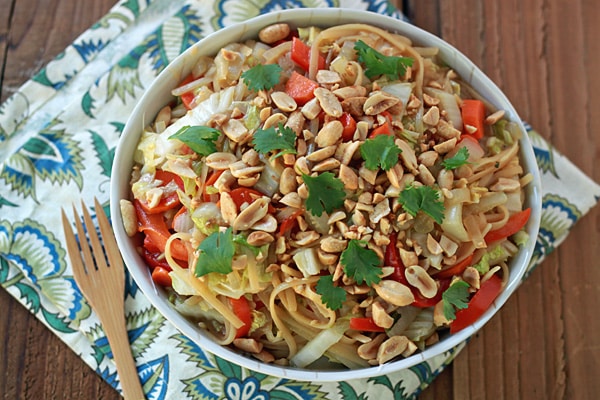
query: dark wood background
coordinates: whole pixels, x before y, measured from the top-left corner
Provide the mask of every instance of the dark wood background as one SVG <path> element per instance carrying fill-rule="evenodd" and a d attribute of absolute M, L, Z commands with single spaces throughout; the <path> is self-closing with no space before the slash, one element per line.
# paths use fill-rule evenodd
<path fill-rule="evenodd" d="M 600 169 L 594 166 L 600 154 L 600 6 L 597 0 L 513 0 L 493 1 L 467 0 L 394 1 L 400 7 L 409 5 L 411 17 L 416 24 L 444 38 L 470 57 L 505 91 L 521 115 L 560 151 L 596 181 L 600 181 Z M 577 225 L 564 243 L 538 268 L 492 321 L 477 335 L 449 368 L 421 395 L 419 399 L 596 399 L 600 391 L 600 249 L 599 241 L 600 210 L 597 206 Z M 0 393 L 4 399 L 118 399 L 119 395 L 4 290 L 0 290 Z M 111 8 L 115 0 L 0 0 L 0 35 L 1 101 L 5 99 Z"/>

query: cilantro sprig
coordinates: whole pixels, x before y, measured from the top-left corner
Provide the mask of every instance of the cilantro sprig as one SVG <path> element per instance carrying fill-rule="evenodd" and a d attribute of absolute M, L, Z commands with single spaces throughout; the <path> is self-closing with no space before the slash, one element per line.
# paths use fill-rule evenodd
<path fill-rule="evenodd" d="M 232 262 L 235 251 L 235 246 L 231 227 L 223 232 L 218 231 L 213 233 L 203 240 L 198 247 L 199 255 L 195 267 L 195 276 L 200 277 L 209 273 L 214 272 L 225 274 L 232 272 Z"/>
<path fill-rule="evenodd" d="M 381 281 L 381 261 L 374 250 L 363 247 L 365 242 L 353 239 L 348 242 L 347 248 L 341 253 L 340 262 L 344 269 L 344 273 L 360 285 L 364 283 L 370 286 Z M 334 311 L 340 309 L 347 297 L 346 291 L 342 288 L 333 284 L 333 275 L 324 275 L 319 278 L 316 287 L 316 292 L 321 295 L 321 299 L 326 306 Z"/>
<path fill-rule="evenodd" d="M 381 261 L 376 252 L 370 249 L 363 247 L 361 240 L 351 239 L 346 249 L 341 253 L 340 262 L 344 268 L 344 271 L 347 276 L 354 279 L 358 285 L 365 283 L 369 286 L 380 282 L 381 278 Z"/>
<path fill-rule="evenodd" d="M 244 82 L 249 89 L 254 91 L 269 90 L 279 83 L 282 69 L 278 64 L 258 64 L 242 73 L 241 76 Z"/>
<path fill-rule="evenodd" d="M 325 211 L 331 213 L 335 209 L 343 206 L 346 194 L 344 190 L 344 183 L 331 172 L 325 172 L 315 177 L 304 174 L 302 176 L 303 180 L 307 187 L 308 191 L 308 197 L 305 202 L 306 208 L 312 214 L 318 217 Z"/>
<path fill-rule="evenodd" d="M 439 198 L 439 194 L 436 190 L 429 186 L 420 186 L 408 185 L 400 194 L 398 200 L 405 211 L 414 217 L 420 211 L 421 211 L 433 218 L 438 224 L 442 224 L 444 217 L 444 206 L 443 201 Z"/>
<path fill-rule="evenodd" d="M 361 155 L 365 163 L 365 167 L 370 170 L 376 170 L 380 167 L 385 171 L 387 171 L 393 167 L 398 161 L 398 157 L 402 150 L 394 143 L 394 137 L 391 135 L 378 135 L 371 139 L 368 139 L 361 145 L 360 150 Z"/>
<path fill-rule="evenodd" d="M 343 303 L 346 299 L 346 291 L 341 287 L 333 285 L 333 275 L 325 275 L 320 277 L 317 283 L 315 288 L 317 293 L 321 295 L 321 299 L 324 304 L 330 309 L 334 311 L 340 309 L 343 305 Z"/>
<path fill-rule="evenodd" d="M 405 74 L 407 67 L 413 66 L 413 58 L 407 57 L 387 56 L 377 51 L 361 40 L 358 40 L 355 44 L 354 48 L 357 53 L 359 62 L 363 63 L 366 67 L 365 74 L 371 79 L 377 76 L 384 75 L 393 80 L 397 79 Z"/>
<path fill-rule="evenodd" d="M 463 165 L 469 164 L 468 159 L 470 155 L 466 147 L 461 147 L 455 155 L 442 161 L 442 165 L 445 169 L 450 170 L 456 169 Z"/>
<path fill-rule="evenodd" d="M 442 293 L 443 309 L 444 315 L 447 320 L 452 320 L 456 319 L 455 309 L 463 309 L 468 307 L 469 290 L 469 284 L 464 281 L 457 281 Z"/>
<path fill-rule="evenodd" d="M 280 123 L 276 130 L 273 126 L 267 129 L 258 129 L 254 134 L 252 143 L 256 151 L 263 154 L 266 154 L 274 150 L 281 150 L 280 152 L 273 156 L 274 159 L 284 154 L 296 154 L 296 147 L 295 143 L 296 139 L 296 134 L 291 128 L 287 127 Z"/>
<path fill-rule="evenodd" d="M 176 139 L 182 142 L 195 152 L 201 155 L 206 156 L 217 151 L 217 148 L 215 143 L 221 134 L 221 132 L 217 129 L 206 126 L 184 126 L 168 138 L 170 139 Z"/>

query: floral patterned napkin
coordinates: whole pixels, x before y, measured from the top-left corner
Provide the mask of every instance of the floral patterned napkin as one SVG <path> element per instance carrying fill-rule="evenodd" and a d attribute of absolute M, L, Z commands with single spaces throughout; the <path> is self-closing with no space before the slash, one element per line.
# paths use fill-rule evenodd
<path fill-rule="evenodd" d="M 386 0 L 219 0 L 214 2 L 186 0 L 121 0 L 99 21 L 83 34 L 0 107 L 0 284 L 26 307 L 110 384 L 120 389 L 109 346 L 96 317 L 77 289 L 67 260 L 58 208 L 82 199 L 89 205 L 93 197 L 98 197 L 107 211 L 112 161 L 116 145 L 129 113 L 146 88 L 163 67 L 200 38 L 220 28 L 272 10 L 295 7 L 344 7 L 368 10 L 403 18 Z M 178 331 L 155 310 L 130 278 L 127 283 L 126 311 L 129 334 L 144 390 L 149 399 L 322 399 L 382 397 L 413 398 L 435 378 L 463 347 L 464 343 L 437 358 L 391 375 L 345 382 L 317 383 L 292 381 L 249 371 L 205 352 Z M 531 129 L 530 134 L 541 169 L 544 189 L 542 227 L 530 270 L 565 239 L 574 223 L 592 207 L 600 196 L 600 188 Z"/>

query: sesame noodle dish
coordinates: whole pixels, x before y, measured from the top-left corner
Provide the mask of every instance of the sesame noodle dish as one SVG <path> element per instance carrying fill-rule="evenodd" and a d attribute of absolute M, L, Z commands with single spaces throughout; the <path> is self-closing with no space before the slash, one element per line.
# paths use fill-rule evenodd
<path fill-rule="evenodd" d="M 171 306 L 223 345 L 268 364 L 313 369 L 330 362 L 342 368 L 359 369 L 405 358 L 476 322 L 507 285 L 510 261 L 529 238 L 524 228 L 532 212 L 524 203 L 524 187 L 534 179 L 524 171 L 518 155 L 522 130 L 471 88 L 440 58 L 438 48 L 416 46 L 408 38 L 367 24 L 348 24 L 325 28 L 310 26 L 295 28 L 283 22 L 263 27 L 256 38 L 228 45 L 212 56 L 200 56 L 187 77 L 172 91 L 173 101 L 164 107 L 144 129 L 134 155 L 130 197 L 120 202 L 126 233 L 133 238 L 155 284 L 165 289 Z"/>

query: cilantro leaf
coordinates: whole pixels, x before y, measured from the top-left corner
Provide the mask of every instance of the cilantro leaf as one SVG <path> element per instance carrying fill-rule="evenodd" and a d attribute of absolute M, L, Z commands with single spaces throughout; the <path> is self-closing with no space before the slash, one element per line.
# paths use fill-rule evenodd
<path fill-rule="evenodd" d="M 215 142 L 221 134 L 220 130 L 206 126 L 184 126 L 168 138 L 170 139 L 175 139 L 179 140 L 188 146 L 192 150 L 201 155 L 206 156 L 217 151 Z"/>
<path fill-rule="evenodd" d="M 344 190 L 344 185 L 342 181 L 334 176 L 332 172 L 325 172 L 315 177 L 304 174 L 301 176 L 308 189 L 308 197 L 305 202 L 307 210 L 317 217 L 321 216 L 324 211 L 331 213 L 335 208 L 339 208 L 343 206 L 346 194 Z"/>
<path fill-rule="evenodd" d="M 375 170 L 380 166 L 383 170 L 387 171 L 393 167 L 398 161 L 398 157 L 402 150 L 394 143 L 394 137 L 391 135 L 378 135 L 371 139 L 368 139 L 361 145 L 360 150 L 361 155 L 365 162 L 366 169 Z"/>
<path fill-rule="evenodd" d="M 447 320 L 452 320 L 456 319 L 455 308 L 459 309 L 464 309 L 468 307 L 469 290 L 468 292 L 469 284 L 464 281 L 457 281 L 442 293 L 443 309 L 444 315 Z"/>
<path fill-rule="evenodd" d="M 295 132 L 289 127 L 285 127 L 280 123 L 277 130 L 273 126 L 267 129 L 259 129 L 254 134 L 252 144 L 254 145 L 254 149 L 258 152 L 264 154 L 268 153 L 273 150 L 282 150 L 281 152 L 274 156 L 274 158 L 284 154 L 290 153 L 295 154 L 296 150 L 295 146 L 296 136 Z"/>
<path fill-rule="evenodd" d="M 321 299 L 324 304 L 330 309 L 334 311 L 340 309 L 343 305 L 343 303 L 346 299 L 346 291 L 341 287 L 335 286 L 333 283 L 333 275 L 326 275 L 320 277 L 316 285 L 316 292 L 321 295 Z"/>
<path fill-rule="evenodd" d="M 457 168 L 463 165 L 469 164 L 468 160 L 469 154 L 467 147 L 461 147 L 454 156 L 449 158 L 442 161 L 442 166 L 448 170 L 452 170 Z"/>
<path fill-rule="evenodd" d="M 409 57 L 386 56 L 372 48 L 360 39 L 355 44 L 354 48 L 358 56 L 358 61 L 363 63 L 366 67 L 365 73 L 369 79 L 381 75 L 385 75 L 392 80 L 397 79 L 406 73 L 406 68 L 413 65 L 413 59 Z"/>
<path fill-rule="evenodd" d="M 381 279 L 380 275 L 381 271 L 380 265 L 381 261 L 377 255 L 373 250 L 365 248 L 361 246 L 361 241 L 354 239 L 349 241 L 347 248 L 341 254 L 340 261 L 347 276 L 353 278 L 359 286 L 364 282 L 369 286 L 378 283 Z"/>
<path fill-rule="evenodd" d="M 420 210 L 434 219 L 439 224 L 443 223 L 444 215 L 444 206 L 443 202 L 439 197 L 438 191 L 429 186 L 418 186 L 409 185 L 401 192 L 398 200 L 405 211 L 414 217 Z"/>
<path fill-rule="evenodd" d="M 244 82 L 249 89 L 254 91 L 269 90 L 279 83 L 282 69 L 278 64 L 258 64 L 242 73 L 241 76 Z"/>
<path fill-rule="evenodd" d="M 231 226 L 224 232 L 214 232 L 202 241 L 198 247 L 199 255 L 195 267 L 195 275 L 198 277 L 214 272 L 225 274 L 232 272 L 232 262 L 235 250 Z"/>

